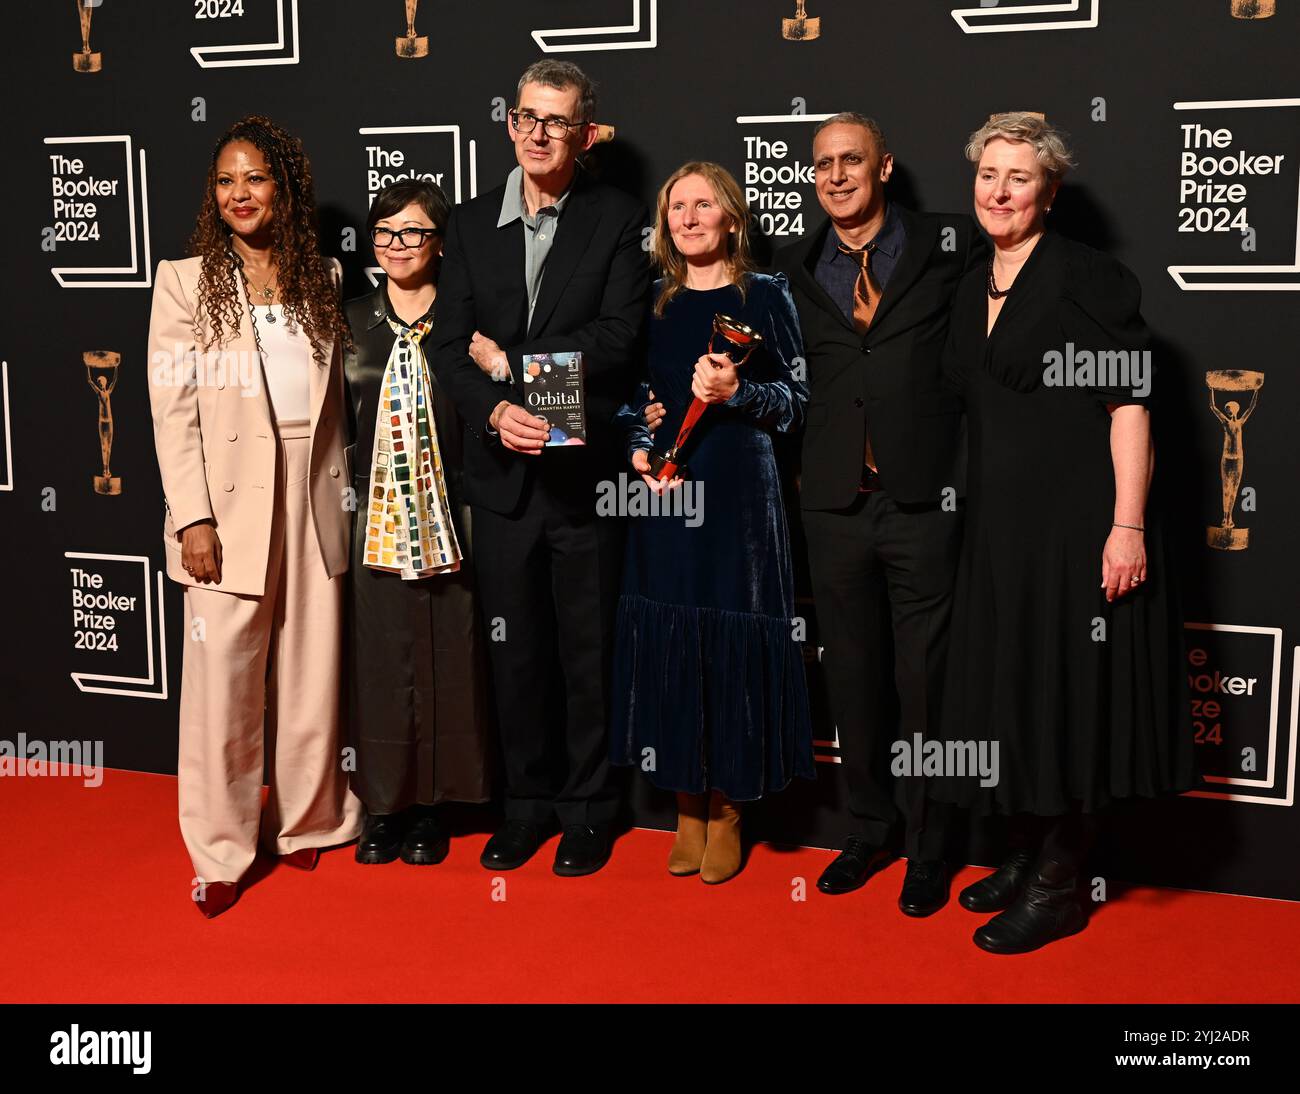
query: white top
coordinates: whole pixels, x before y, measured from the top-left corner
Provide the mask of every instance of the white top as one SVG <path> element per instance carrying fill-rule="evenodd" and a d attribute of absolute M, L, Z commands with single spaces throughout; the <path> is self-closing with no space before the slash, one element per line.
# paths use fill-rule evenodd
<path fill-rule="evenodd" d="M 315 367 L 310 340 L 298 324 L 285 321 L 283 304 L 269 305 L 276 322 L 267 321 L 267 305 L 256 306 L 257 328 L 263 350 L 263 366 L 273 418 L 279 424 L 308 424 L 311 416 L 310 395 L 310 371 Z"/>

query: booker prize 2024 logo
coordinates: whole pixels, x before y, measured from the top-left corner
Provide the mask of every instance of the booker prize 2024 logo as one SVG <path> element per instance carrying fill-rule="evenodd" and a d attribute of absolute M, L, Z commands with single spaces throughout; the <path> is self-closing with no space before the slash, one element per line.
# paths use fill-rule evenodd
<path fill-rule="evenodd" d="M 189 51 L 197 64 L 204 69 L 299 64 L 299 0 L 190 0 L 198 30 L 203 38 L 220 37 L 222 42 L 194 46 Z"/>
<path fill-rule="evenodd" d="M 1291 724 L 1286 734 L 1279 724 L 1279 698 L 1282 667 L 1282 637 L 1281 628 L 1188 622 L 1187 629 L 1187 667 L 1197 767 L 1210 788 L 1192 792 L 1190 796 L 1221 798 L 1234 801 L 1288 806 L 1294 803 L 1296 744 L 1296 685 L 1300 678 L 1300 659 L 1294 664 Z"/>
<path fill-rule="evenodd" d="M 166 699 L 168 695 L 162 572 L 152 573 L 148 557 L 65 551 L 68 563 L 71 634 L 70 650 L 71 678 L 80 691 L 141 698 Z"/>
<path fill-rule="evenodd" d="M 51 267 L 52 276 L 63 288 L 93 288 L 150 287 L 152 275 L 149 238 L 146 152 L 140 148 L 137 160 L 130 135 L 45 137 L 51 194 L 50 220 L 41 230 L 41 247 L 57 264 Z"/>
<path fill-rule="evenodd" d="M 746 202 L 757 222 L 760 230 L 778 248 L 806 231 L 805 214 L 808 209 L 818 212 L 811 148 L 812 125 L 833 115 L 827 113 L 806 114 L 803 99 L 795 99 L 793 113 L 783 115 L 741 115 L 735 120 L 742 128 L 744 162 L 741 181 Z"/>
<path fill-rule="evenodd" d="M 474 140 L 462 141 L 461 125 L 456 124 L 429 124 L 431 125 L 365 126 L 357 129 L 361 138 L 359 158 L 363 165 L 366 208 L 370 207 L 379 191 L 395 182 L 407 180 L 424 180 L 437 184 L 455 204 L 477 195 L 477 146 Z M 365 271 L 373 284 L 378 284 L 379 266 L 368 266 Z M 353 240 L 353 245 L 362 247 L 364 255 L 370 253 L 369 240 Z"/>
<path fill-rule="evenodd" d="M 1169 265 L 1168 272 L 1181 289 L 1188 291 L 1300 291 L 1300 129 L 1294 109 L 1300 106 L 1300 97 L 1286 98 L 1174 102 L 1179 137 L 1177 229 L 1179 251 L 1198 261 Z"/>

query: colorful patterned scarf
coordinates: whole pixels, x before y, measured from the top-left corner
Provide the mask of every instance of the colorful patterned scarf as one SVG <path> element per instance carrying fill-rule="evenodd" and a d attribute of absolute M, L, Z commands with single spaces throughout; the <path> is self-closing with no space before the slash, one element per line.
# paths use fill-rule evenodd
<path fill-rule="evenodd" d="M 405 581 L 460 569 L 461 553 L 453 525 L 433 413 L 433 390 L 428 364 L 420 344 L 433 324 L 428 319 L 409 329 L 389 318 L 388 322 L 396 336 L 381 384 L 371 468 L 371 484 L 363 563 L 369 567 L 399 573 Z"/>

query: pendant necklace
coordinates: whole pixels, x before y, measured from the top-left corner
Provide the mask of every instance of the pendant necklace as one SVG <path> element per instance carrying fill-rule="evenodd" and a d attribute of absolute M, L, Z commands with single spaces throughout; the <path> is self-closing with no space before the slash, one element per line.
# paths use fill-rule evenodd
<path fill-rule="evenodd" d="M 268 323 L 273 324 L 277 321 L 275 316 L 271 309 L 271 300 L 273 299 L 275 291 L 271 283 L 274 277 L 266 283 L 266 285 L 257 291 L 262 298 L 267 308 L 264 318 Z"/>

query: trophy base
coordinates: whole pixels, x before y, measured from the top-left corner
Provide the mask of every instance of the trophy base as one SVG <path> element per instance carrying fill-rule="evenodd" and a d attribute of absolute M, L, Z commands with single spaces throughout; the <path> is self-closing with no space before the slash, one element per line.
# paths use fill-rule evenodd
<path fill-rule="evenodd" d="M 1245 528 L 1228 527 L 1220 525 L 1207 527 L 1206 534 L 1206 540 L 1209 547 L 1221 550 L 1242 550 L 1248 547 L 1249 541 L 1249 530 Z"/>
<path fill-rule="evenodd" d="M 650 469 L 648 473 L 651 477 L 666 482 L 674 477 L 683 478 L 687 476 L 687 465 L 677 462 L 672 453 L 662 453 L 652 452 L 649 458 L 650 462 Z"/>
<path fill-rule="evenodd" d="M 783 18 L 782 23 L 782 37 L 787 40 L 798 41 L 816 40 L 820 35 L 820 16 L 800 20 L 796 18 Z"/>
<path fill-rule="evenodd" d="M 116 496 L 121 494 L 121 478 L 116 476 L 108 477 L 96 474 L 93 478 L 94 491 L 99 495 Z"/>
<path fill-rule="evenodd" d="M 396 54 L 400 57 L 407 58 L 418 58 L 427 56 L 429 51 L 429 40 L 427 36 L 402 36 L 396 38 L 395 43 Z"/>
<path fill-rule="evenodd" d="M 89 73 L 102 71 L 102 54 L 98 52 L 84 52 L 78 51 L 73 53 L 72 60 L 74 70 L 78 72 Z"/>
<path fill-rule="evenodd" d="M 1234 18 L 1243 19 L 1262 19 L 1272 17 L 1276 9 L 1275 0 L 1233 0 L 1231 7 L 1231 13 Z"/>

